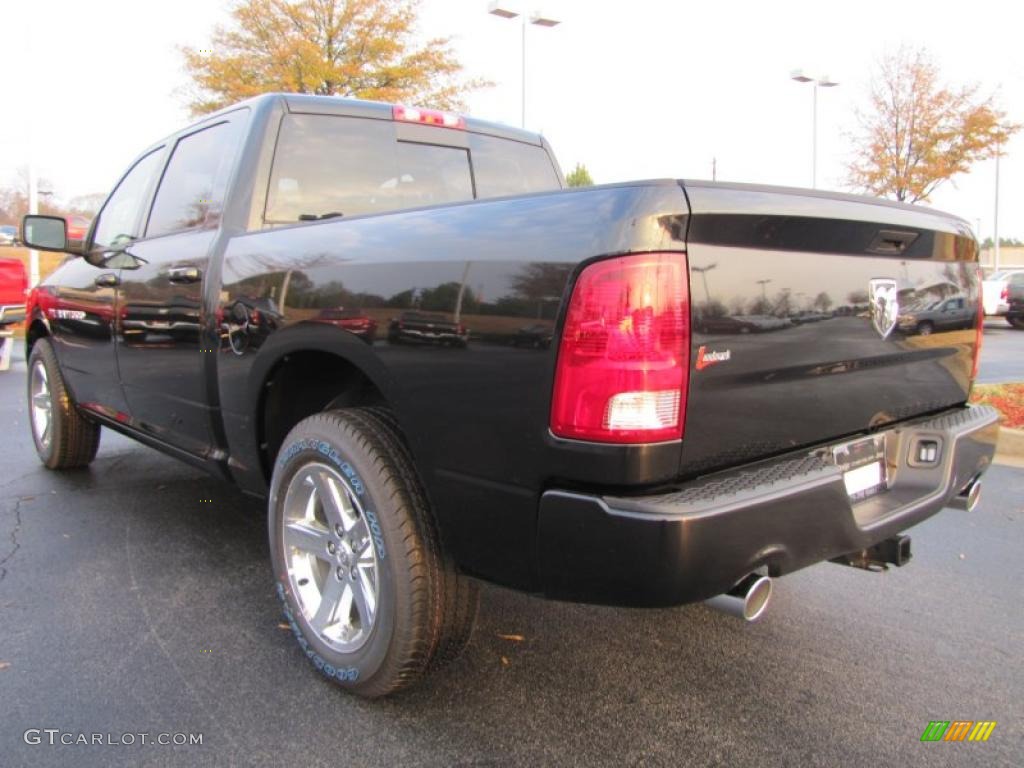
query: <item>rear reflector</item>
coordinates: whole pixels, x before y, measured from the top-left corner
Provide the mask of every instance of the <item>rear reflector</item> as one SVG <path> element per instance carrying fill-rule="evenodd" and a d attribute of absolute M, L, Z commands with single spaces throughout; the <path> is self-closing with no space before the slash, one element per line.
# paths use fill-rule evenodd
<path fill-rule="evenodd" d="M 466 129 L 465 120 L 462 116 L 447 112 L 436 110 L 407 107 L 396 104 L 393 108 L 393 119 L 397 121 L 409 122 L 456 129 Z"/>
<path fill-rule="evenodd" d="M 689 300 L 685 255 L 680 253 L 630 255 L 597 262 L 584 269 L 574 287 L 559 346 L 550 424 L 552 433 L 560 437 L 610 443 L 642 443 L 678 439 L 682 436 L 688 374 L 689 346 Z"/>

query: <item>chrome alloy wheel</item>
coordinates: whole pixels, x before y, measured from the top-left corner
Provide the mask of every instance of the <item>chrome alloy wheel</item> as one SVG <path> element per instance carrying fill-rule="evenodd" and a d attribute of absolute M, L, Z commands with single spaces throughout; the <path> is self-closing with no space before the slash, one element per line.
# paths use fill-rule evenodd
<path fill-rule="evenodd" d="M 373 627 L 379 591 L 378 563 L 365 515 L 350 486 L 337 471 L 322 463 L 311 463 L 302 467 L 290 481 L 284 499 L 281 538 L 291 591 L 296 597 L 302 614 L 318 637 L 335 651 L 349 653 L 356 651 L 365 643 Z"/>
<path fill-rule="evenodd" d="M 31 415 L 33 431 L 38 442 L 44 449 L 48 450 L 52 439 L 52 425 L 53 421 L 52 398 L 47 372 L 44 363 L 40 359 L 34 365 L 31 372 L 30 399 Z"/>

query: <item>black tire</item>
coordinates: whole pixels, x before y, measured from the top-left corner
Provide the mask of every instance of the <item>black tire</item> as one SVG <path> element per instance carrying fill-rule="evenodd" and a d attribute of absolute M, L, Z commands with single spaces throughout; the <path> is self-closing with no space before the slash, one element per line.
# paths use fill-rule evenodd
<path fill-rule="evenodd" d="M 1024 330 L 1024 316 L 1007 316 L 1006 319 L 1009 325 L 1013 328 L 1017 330 Z"/>
<path fill-rule="evenodd" d="M 375 411 L 366 409 L 338 409 L 311 416 L 298 424 L 287 436 L 275 464 L 269 502 L 268 518 L 272 561 L 286 615 L 301 647 L 314 666 L 333 682 L 350 691 L 366 697 L 385 696 L 417 682 L 430 667 L 441 646 L 449 622 L 448 569 L 434 523 L 407 452 L 398 439 L 395 426 Z M 367 549 L 373 555 L 374 610 L 369 628 L 364 625 L 361 609 L 357 613 L 358 623 L 342 630 L 352 630 L 362 640 L 349 649 L 345 644 L 346 633 L 332 639 L 329 634 L 329 617 L 320 634 L 312 627 L 314 602 L 304 611 L 300 591 L 309 589 L 309 579 L 295 581 L 295 568 L 289 576 L 288 559 L 311 562 L 299 549 L 284 550 L 285 517 L 294 513 L 289 492 L 317 494 L 301 484 L 307 475 L 325 472 L 344 483 L 342 491 L 365 525 Z M 315 595 L 324 596 L 334 573 L 333 556 L 317 556 L 328 562 L 325 576 L 316 574 Z M 340 541 L 332 552 L 350 551 Z M 341 582 L 346 565 L 341 565 L 337 577 Z M 344 623 L 332 610 L 335 624 Z"/>
<path fill-rule="evenodd" d="M 84 418 L 75 405 L 63 379 L 51 342 L 46 338 L 40 338 L 34 345 L 28 361 L 28 390 L 29 422 L 35 446 L 40 459 L 48 469 L 61 470 L 87 466 L 95 457 L 99 448 L 101 429 L 99 425 Z M 39 371 L 45 372 L 49 406 L 49 429 L 40 433 L 34 407 L 45 402 L 45 397 L 34 401 L 34 386 L 38 392 Z"/>
<path fill-rule="evenodd" d="M 919 323 L 916 329 L 917 335 L 925 336 L 930 335 L 934 332 L 934 325 L 928 321 L 923 322 Z"/>
<path fill-rule="evenodd" d="M 478 612 L 480 588 L 477 581 L 460 573 L 452 559 L 447 555 L 441 540 L 441 561 L 445 601 L 442 612 L 442 624 L 437 648 L 430 665 L 430 669 L 440 669 L 460 657 L 471 638 Z M 388 430 L 392 443 L 392 452 L 409 484 L 417 495 L 417 503 L 425 509 L 429 508 L 429 503 L 425 497 L 402 431 L 393 412 L 384 407 L 370 407 L 349 411 L 354 416 L 369 414 L 376 418 L 381 426 Z"/>

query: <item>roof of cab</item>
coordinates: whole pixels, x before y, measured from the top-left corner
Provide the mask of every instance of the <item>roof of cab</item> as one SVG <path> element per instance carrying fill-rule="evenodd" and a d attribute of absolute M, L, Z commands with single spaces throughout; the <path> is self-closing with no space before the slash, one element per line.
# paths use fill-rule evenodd
<path fill-rule="evenodd" d="M 188 128 L 200 125 L 227 113 L 246 106 L 256 108 L 272 101 L 283 100 L 289 113 L 322 114 L 388 120 L 393 120 L 393 104 L 388 103 L 341 97 L 277 92 L 256 96 L 204 116 Z M 543 142 L 541 135 L 515 127 L 466 116 L 466 131 L 542 146 Z M 438 128 L 438 130 L 453 130 L 450 128 Z"/>

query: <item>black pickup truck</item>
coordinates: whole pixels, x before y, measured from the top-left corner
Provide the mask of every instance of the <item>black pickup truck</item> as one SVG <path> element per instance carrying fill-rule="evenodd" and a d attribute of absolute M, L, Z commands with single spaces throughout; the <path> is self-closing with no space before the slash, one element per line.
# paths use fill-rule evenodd
<path fill-rule="evenodd" d="M 998 436 L 994 410 L 966 406 L 982 342 L 976 241 L 964 221 L 935 211 L 852 196 L 731 184 L 665 180 L 568 189 L 545 141 L 530 133 L 445 113 L 333 98 L 269 94 L 214 114 L 148 148 L 121 178 L 79 247 L 67 242 L 64 220 L 29 216 L 22 226 L 27 244 L 77 254 L 32 292 L 28 304 L 28 389 L 34 442 L 46 467 L 61 469 L 89 464 L 105 426 L 220 476 L 266 502 L 273 568 L 285 612 L 303 651 L 326 677 L 367 697 L 396 691 L 457 654 L 471 637 L 480 579 L 558 599 L 632 606 L 664 606 L 706 600 L 753 620 L 766 608 L 774 578 L 826 559 L 872 570 L 909 559 L 908 528 L 948 506 L 973 507 Z M 928 306 L 956 296 L 975 312 L 968 326 L 909 334 L 899 327 L 901 307 Z M 544 328 L 544 343 L 521 344 L 524 328 Z"/>

